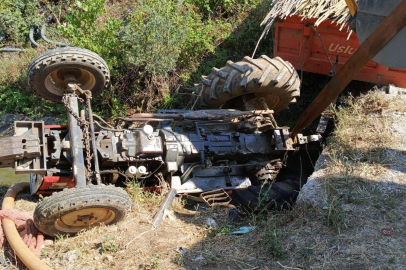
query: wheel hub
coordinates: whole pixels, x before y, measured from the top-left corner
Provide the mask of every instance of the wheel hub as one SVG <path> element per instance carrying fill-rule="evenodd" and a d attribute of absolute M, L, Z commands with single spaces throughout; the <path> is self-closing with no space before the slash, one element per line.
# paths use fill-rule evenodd
<path fill-rule="evenodd" d="M 75 221 L 73 222 L 76 223 L 78 221 L 81 221 L 85 223 L 90 221 L 90 220 L 94 219 L 94 214 L 92 213 L 89 215 L 81 215 L 83 216 L 78 215 L 77 217 L 77 221 Z"/>
<path fill-rule="evenodd" d="M 101 223 L 107 224 L 111 222 L 115 217 L 115 212 L 107 208 L 101 207 L 90 207 L 92 208 L 87 208 L 73 211 L 66 214 L 61 217 L 55 221 L 55 226 L 58 230 L 63 231 L 69 233 L 77 232 L 83 229 L 87 229 L 90 227 L 97 225 Z"/>
<path fill-rule="evenodd" d="M 45 86 L 48 91 L 58 96 L 62 96 L 66 90 L 67 86 L 66 77 L 74 77 L 78 85 L 80 85 L 81 89 L 86 90 L 91 90 L 95 86 L 96 80 L 92 74 L 86 70 L 79 68 L 63 68 L 54 71 L 47 76 L 45 80 Z"/>

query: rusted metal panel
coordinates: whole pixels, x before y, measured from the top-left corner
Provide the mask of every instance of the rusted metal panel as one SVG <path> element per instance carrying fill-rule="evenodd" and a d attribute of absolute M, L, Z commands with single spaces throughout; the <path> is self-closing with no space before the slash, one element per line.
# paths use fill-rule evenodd
<path fill-rule="evenodd" d="M 68 188 L 73 188 L 75 185 L 73 175 L 69 175 L 71 176 L 45 176 L 43 179 L 42 186 L 38 189 L 41 191 L 45 191 L 61 189 Z"/>
<path fill-rule="evenodd" d="M 27 135 L 23 137 L 18 136 L 8 137 L 0 139 L 0 168 L 9 167 L 15 167 L 15 160 L 21 160 L 24 158 L 33 158 L 41 156 L 41 151 L 37 135 L 31 134 L 32 135 Z"/>
<path fill-rule="evenodd" d="M 47 150 L 45 146 L 44 121 L 15 121 L 14 124 L 14 136 L 22 139 L 27 136 L 34 134 L 39 145 L 40 149 L 40 154 L 35 156 L 31 156 L 27 158 L 21 159 L 16 159 L 14 166 L 16 174 L 37 173 L 41 174 L 45 174 L 46 170 L 46 162 Z"/>

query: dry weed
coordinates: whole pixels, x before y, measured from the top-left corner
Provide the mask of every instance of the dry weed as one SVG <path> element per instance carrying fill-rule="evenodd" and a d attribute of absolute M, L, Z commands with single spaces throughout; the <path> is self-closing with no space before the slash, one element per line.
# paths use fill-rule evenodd
<path fill-rule="evenodd" d="M 321 159 L 327 160 L 327 164 L 318 179 L 323 188 L 324 205 L 311 206 L 312 211 L 317 214 L 310 224 L 313 231 L 309 230 L 309 234 L 317 244 L 313 250 L 313 254 L 309 261 L 308 266 L 312 269 L 405 269 L 406 261 L 406 256 L 398 251 L 406 247 L 405 236 L 403 229 L 405 225 L 404 210 L 406 203 L 404 199 L 406 179 L 406 169 L 399 166 L 405 159 L 402 150 L 405 146 L 404 140 L 395 134 L 395 126 L 399 124 L 406 125 L 404 98 L 398 96 L 394 97 L 378 91 L 372 91 L 357 98 L 349 97 L 346 101 L 346 105 L 334 110 L 336 117 L 336 128 Z M 391 228 L 395 233 L 391 236 L 386 236 L 380 231 L 384 228 Z M 303 242 L 306 237 L 301 235 L 297 237 Z M 306 231 L 306 226 L 302 226 L 302 230 Z"/>

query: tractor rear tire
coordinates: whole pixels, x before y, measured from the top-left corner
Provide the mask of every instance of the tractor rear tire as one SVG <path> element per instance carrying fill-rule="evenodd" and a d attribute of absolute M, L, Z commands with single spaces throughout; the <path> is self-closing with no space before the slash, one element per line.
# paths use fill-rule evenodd
<path fill-rule="evenodd" d="M 106 63 L 100 56 L 93 52 L 85 49 L 74 47 L 61 47 L 44 52 L 31 61 L 27 71 L 28 82 L 32 89 L 40 96 L 48 100 L 62 102 L 62 97 L 67 88 L 66 75 L 74 76 L 78 84 L 82 90 L 88 90 L 92 92 L 92 96 L 96 96 L 110 85 L 110 72 Z"/>
<path fill-rule="evenodd" d="M 92 185 L 67 189 L 60 192 L 56 192 L 39 203 L 34 212 L 34 222 L 37 228 L 43 233 L 50 236 L 63 235 L 74 235 L 80 231 L 88 229 L 101 224 L 113 224 L 123 219 L 128 211 L 131 209 L 131 200 L 126 192 L 120 188 L 112 186 L 98 185 Z"/>
<path fill-rule="evenodd" d="M 213 68 L 212 73 L 208 76 L 202 76 L 202 80 L 200 97 L 196 105 L 197 109 L 233 109 L 244 110 L 267 109 L 260 101 L 263 97 L 268 108 L 277 113 L 286 108 L 292 103 L 296 102 L 296 97 L 300 96 L 300 80 L 296 71 L 292 65 L 278 57 L 272 59 L 263 55 L 255 60 L 246 56 L 242 61 L 234 63 L 232 61 L 228 61 L 226 66 L 220 69 Z"/>

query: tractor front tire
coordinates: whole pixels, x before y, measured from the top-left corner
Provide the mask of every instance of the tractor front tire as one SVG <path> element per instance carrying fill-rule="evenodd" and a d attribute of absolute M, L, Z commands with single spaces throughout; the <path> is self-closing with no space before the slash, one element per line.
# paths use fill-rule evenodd
<path fill-rule="evenodd" d="M 67 88 L 66 76 L 75 77 L 77 83 L 82 90 L 88 90 L 92 92 L 92 96 L 96 96 L 110 85 L 110 73 L 107 64 L 100 56 L 93 52 L 85 49 L 74 47 L 61 47 L 44 52 L 32 60 L 28 68 L 27 75 L 29 84 L 36 94 L 48 100 L 62 102 L 62 97 Z"/>
<path fill-rule="evenodd" d="M 43 233 L 50 236 L 63 235 L 73 235 L 79 232 L 102 224 L 113 224 L 123 219 L 128 211 L 131 209 L 131 201 L 127 193 L 122 189 L 114 186 L 96 185 L 90 185 L 88 186 L 78 187 L 64 190 L 60 192 L 56 192 L 39 203 L 36 208 L 34 214 L 34 222 L 37 228 Z"/>

